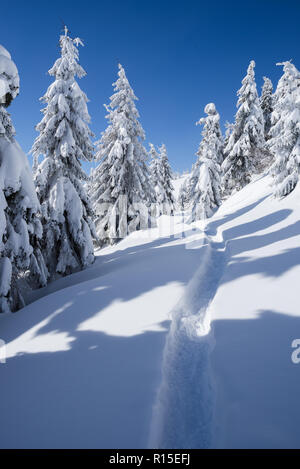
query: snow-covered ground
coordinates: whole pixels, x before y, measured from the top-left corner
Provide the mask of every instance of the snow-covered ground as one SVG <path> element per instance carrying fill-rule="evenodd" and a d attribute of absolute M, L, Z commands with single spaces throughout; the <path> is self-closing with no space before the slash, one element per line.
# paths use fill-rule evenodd
<path fill-rule="evenodd" d="M 186 250 L 186 238 L 169 238 L 169 217 L 162 217 L 160 226 L 147 233 L 134 233 L 116 246 L 101 250 L 94 265 L 85 271 L 63 279 L 38 292 L 41 298 L 14 315 L 1 315 L 0 320 L 0 337 L 7 342 L 7 363 L 0 365 L 0 412 L 2 424 L 0 428 L 0 446 L 5 447 L 147 447 L 153 402 L 161 377 L 161 364 L 166 335 L 169 327 L 170 313 L 183 294 L 184 288 L 200 264 L 200 251 L 195 244 L 194 249 Z M 193 245 L 193 235 L 187 240 Z M 55 288 L 60 290 L 46 295 Z"/>
<path fill-rule="evenodd" d="M 86 270 L 60 280 L 33 294 L 35 301 L 14 315 L 5 314 L 0 317 L 0 338 L 6 341 L 7 361 L 0 365 L 0 447 L 72 447 L 143 448 L 148 446 L 176 448 L 207 447 L 300 447 L 299 426 L 300 365 L 291 362 L 292 340 L 300 336 L 300 319 L 298 286 L 300 275 L 300 187 L 281 202 L 270 197 L 269 178 L 262 177 L 231 197 L 206 224 L 183 225 L 180 213 L 173 219 L 161 216 L 158 228 L 132 234 L 116 246 L 98 251 L 95 264 Z M 183 181 L 175 180 L 177 190 Z"/>
<path fill-rule="evenodd" d="M 209 309 L 215 345 L 211 358 L 212 374 L 216 393 L 215 422 L 213 446 L 229 448 L 235 447 L 275 448 L 300 447 L 299 427 L 300 423 L 300 366 L 293 363 L 291 359 L 293 339 L 300 338 L 300 304 L 298 287 L 300 276 L 300 186 L 285 199 L 278 201 L 269 196 L 268 178 L 262 178 L 230 199 L 208 225 L 207 230 L 213 242 L 213 249 L 223 250 L 226 261 L 226 265 L 215 296 Z"/>

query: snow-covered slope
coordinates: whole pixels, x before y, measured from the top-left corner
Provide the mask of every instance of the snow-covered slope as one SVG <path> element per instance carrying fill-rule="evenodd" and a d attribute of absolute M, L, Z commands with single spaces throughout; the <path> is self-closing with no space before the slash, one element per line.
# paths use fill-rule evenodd
<path fill-rule="evenodd" d="M 211 317 L 215 346 L 210 359 L 216 394 L 215 423 L 213 446 L 229 448 L 235 447 L 275 448 L 300 447 L 299 427 L 300 423 L 299 397 L 300 393 L 300 366 L 291 361 L 292 341 L 300 337 L 300 304 L 298 287 L 300 276 L 300 187 L 285 199 L 279 201 L 269 196 L 268 178 L 262 178 L 227 201 L 207 229 L 213 241 L 213 249 L 224 250 L 226 265 L 215 296 L 208 312 Z"/>
<path fill-rule="evenodd" d="M 226 201 L 216 214 L 203 226 L 199 223 L 192 227 L 182 224 L 180 216 L 175 217 L 175 236 L 170 236 L 172 229 L 170 217 L 162 217 L 158 228 L 130 235 L 118 245 L 99 250 L 96 263 L 86 270 L 55 282 L 39 292 L 40 298 L 16 314 L 0 316 L 0 337 L 7 342 L 7 362 L 0 365 L 0 416 L 5 425 L 0 425 L 0 446 L 5 447 L 182 447 L 299 447 L 300 410 L 297 399 L 300 394 L 300 365 L 291 363 L 292 340 L 300 336 L 300 302 L 297 288 L 300 276 L 300 188 L 279 202 L 270 196 L 269 179 L 263 176 Z"/>
<path fill-rule="evenodd" d="M 298 402 L 300 390 L 300 366 L 291 361 L 293 339 L 300 338 L 300 303 L 297 285 L 300 277 L 300 208 L 299 203 L 300 187 L 288 197 L 280 201 L 270 196 L 270 180 L 264 176 L 227 200 L 205 227 L 206 241 L 202 247 L 201 266 L 185 291 L 185 295 L 174 312 L 174 318 L 164 354 L 163 378 L 154 415 L 151 445 L 163 447 L 272 448 L 300 447 L 299 431 L 300 413 Z"/>
<path fill-rule="evenodd" d="M 186 284 L 193 275 L 201 261 L 198 247 L 199 241 L 188 251 L 185 243 L 193 244 L 193 235 L 187 240 L 181 236 L 170 238 L 169 217 L 162 217 L 158 227 L 145 233 L 135 232 L 115 247 L 109 247 L 98 252 L 97 261 L 91 268 L 52 284 L 38 293 L 45 294 L 55 288 L 59 290 L 42 298 L 13 315 L 1 315 L 0 320 L 0 337 L 7 342 L 7 364 L 0 364 L 0 409 L 1 421 L 6 423 L 0 426 L 0 447 L 147 447 L 153 402 L 160 380 L 162 356 L 170 318 L 170 313 L 182 295 Z M 72 277 L 74 285 L 67 287 Z M 194 236 L 198 238 L 201 234 L 194 232 Z"/>

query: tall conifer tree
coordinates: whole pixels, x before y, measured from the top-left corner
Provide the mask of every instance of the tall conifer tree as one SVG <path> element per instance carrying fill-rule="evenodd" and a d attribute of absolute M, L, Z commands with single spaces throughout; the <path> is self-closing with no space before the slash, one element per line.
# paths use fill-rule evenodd
<path fill-rule="evenodd" d="M 65 34 L 60 37 L 61 55 L 56 61 L 48 73 L 54 77 L 54 81 L 49 87 L 46 94 L 40 99 L 47 104 L 43 110 L 44 118 L 35 128 L 40 132 L 32 147 L 34 158 L 35 183 L 38 196 L 42 209 L 42 222 L 44 231 L 43 240 L 43 248 L 48 268 L 53 278 L 57 273 L 65 275 L 82 268 L 92 263 L 94 259 L 93 240 L 96 235 L 92 219 L 93 213 L 84 186 L 87 176 L 81 165 L 81 161 L 92 161 L 94 157 L 91 139 L 93 135 L 88 125 L 90 119 L 87 107 L 87 96 L 80 88 L 75 78 L 82 78 L 87 74 L 78 62 L 79 58 L 78 46 L 83 44 L 79 38 L 72 39 L 65 27 Z M 39 163 L 37 158 L 43 154 L 43 160 Z"/>

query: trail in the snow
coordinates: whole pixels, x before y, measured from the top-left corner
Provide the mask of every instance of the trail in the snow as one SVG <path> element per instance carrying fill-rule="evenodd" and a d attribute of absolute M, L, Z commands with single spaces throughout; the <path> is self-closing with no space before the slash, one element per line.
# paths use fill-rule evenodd
<path fill-rule="evenodd" d="M 210 321 L 209 306 L 215 294 L 224 269 L 226 257 L 224 244 L 215 233 L 211 233 L 214 239 L 210 240 L 210 234 L 208 230 L 208 238 L 203 240 L 203 255 L 201 264 L 198 270 L 187 286 L 184 296 L 173 312 L 171 328 L 167 338 L 163 359 L 162 380 L 154 408 L 150 435 L 149 446 L 153 448 L 210 448 L 212 441 L 214 402 L 213 380 L 210 371 L 210 354 L 214 345 L 214 339 L 210 327 Z"/>

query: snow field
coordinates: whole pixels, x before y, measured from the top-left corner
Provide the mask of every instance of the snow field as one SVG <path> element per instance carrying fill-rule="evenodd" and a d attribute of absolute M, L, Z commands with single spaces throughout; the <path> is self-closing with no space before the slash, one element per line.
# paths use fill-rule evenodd
<path fill-rule="evenodd" d="M 168 216 L 160 217 L 157 228 L 133 233 L 117 245 L 98 250 L 96 262 L 84 271 L 59 280 L 38 291 L 39 298 L 14 315 L 5 314 L 0 317 L 1 337 L 6 342 L 7 362 L 0 365 L 1 385 L 0 411 L 4 425 L 0 428 L 1 446 L 6 447 L 195 448 L 300 447 L 298 432 L 300 417 L 298 402 L 300 387 L 299 369 L 291 360 L 291 344 L 300 331 L 298 289 L 300 257 L 299 248 L 299 188 L 280 202 L 270 195 L 270 178 L 262 176 L 224 202 L 218 212 L 204 224 L 184 225 L 181 213 L 175 216 L 173 229 Z"/>

